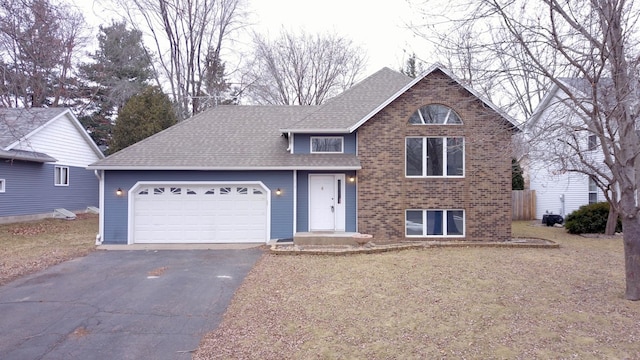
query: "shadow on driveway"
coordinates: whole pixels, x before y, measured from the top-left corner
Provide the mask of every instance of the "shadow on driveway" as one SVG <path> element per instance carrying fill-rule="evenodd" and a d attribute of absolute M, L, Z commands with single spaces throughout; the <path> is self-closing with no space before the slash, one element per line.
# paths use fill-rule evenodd
<path fill-rule="evenodd" d="M 52 267 L 44 271 L 27 276 L 0 287 L 0 359 L 190 359 L 202 336 L 217 327 L 235 291 L 263 252 L 258 248 L 239 250 L 129 251 L 100 251 Z"/>

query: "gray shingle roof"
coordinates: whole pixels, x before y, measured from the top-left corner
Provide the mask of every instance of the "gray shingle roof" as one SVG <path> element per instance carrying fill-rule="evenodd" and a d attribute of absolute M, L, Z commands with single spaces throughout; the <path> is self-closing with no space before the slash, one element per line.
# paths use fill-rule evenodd
<path fill-rule="evenodd" d="M 89 166 L 90 168 L 119 169 L 280 169 L 328 168 L 359 169 L 361 164 L 354 154 L 291 154 L 287 151 L 288 141 L 278 129 L 303 117 L 318 108 L 314 106 L 234 106 L 230 105 L 213 108 L 197 115 Z"/>
<path fill-rule="evenodd" d="M 62 113 L 68 110 L 67 108 L 31 108 L 27 109 L 7 108 L 0 108 L 0 148 L 5 149 L 15 142 L 22 138 Z"/>
<path fill-rule="evenodd" d="M 351 133 L 390 102 L 430 73 L 438 68 L 454 79 L 453 75 L 443 69 L 438 65 L 434 65 L 418 78 L 413 79 L 388 68 L 383 68 L 338 96 L 319 106 L 221 106 L 201 113 L 172 127 L 93 164 L 88 168 L 107 169 L 230 169 L 338 169 L 351 170 L 360 169 L 360 163 L 355 154 L 291 154 L 287 151 L 288 141 L 282 133 Z M 509 122 L 514 123 L 512 119 L 471 89 L 464 87 L 498 112 Z"/>
<path fill-rule="evenodd" d="M 316 132 L 320 131 L 331 132 L 352 132 L 354 126 L 396 93 L 409 84 L 413 79 L 403 74 L 385 67 L 377 72 L 358 83 L 343 93 L 320 105 L 316 111 L 310 113 L 301 120 L 282 129 L 285 132 Z"/>

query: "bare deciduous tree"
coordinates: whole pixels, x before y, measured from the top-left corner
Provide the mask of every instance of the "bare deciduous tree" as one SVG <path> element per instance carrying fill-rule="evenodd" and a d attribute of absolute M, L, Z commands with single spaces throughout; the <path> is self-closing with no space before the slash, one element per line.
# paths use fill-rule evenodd
<path fill-rule="evenodd" d="M 566 96 L 562 101 L 572 113 L 571 120 L 561 127 L 543 129 L 541 133 L 557 133 L 555 153 L 565 156 L 564 160 L 558 159 L 560 170 L 598 176 L 598 184 L 606 194 L 614 211 L 620 214 L 623 226 L 626 274 L 626 299 L 640 301 L 640 213 L 638 188 L 640 180 L 640 140 L 638 135 L 640 108 L 640 97 L 638 37 L 638 21 L 640 11 L 633 1 L 617 0 L 591 0 L 586 2 L 575 0 L 477 0 L 466 3 L 467 10 L 456 27 L 469 24 L 487 30 L 489 34 L 480 34 L 475 40 L 494 49 L 494 59 L 507 58 L 513 60 L 497 67 L 511 77 L 513 64 L 518 71 L 545 78 L 547 84 L 557 86 Z M 579 134 L 595 135 L 602 157 L 599 166 L 583 153 Z M 526 88 L 518 87 L 521 91 L 517 96 L 528 97 Z M 566 79 L 576 79 L 584 85 L 571 85 Z M 500 34 L 499 40 L 492 38 L 492 34 Z"/>
<path fill-rule="evenodd" d="M 215 62 L 220 60 L 224 44 L 229 41 L 234 32 L 244 25 L 243 0 L 113 0 L 126 12 L 125 16 L 129 18 L 131 24 L 154 40 L 154 58 L 157 59 L 156 72 L 161 76 L 157 85 L 168 84 L 173 98 L 179 108 L 179 112 L 182 117 L 187 117 L 200 111 L 205 107 L 200 99 L 219 96 L 216 94 L 209 94 L 207 83 L 211 83 L 210 74 L 218 74 L 222 65 Z"/>
<path fill-rule="evenodd" d="M 308 105 L 316 105 L 352 86 L 364 68 L 365 61 L 361 50 L 354 46 L 351 41 L 336 35 L 310 35 L 303 32 L 298 35 L 283 30 L 276 40 L 271 41 L 260 35 L 254 35 L 254 62 L 248 66 L 249 85 L 247 91 L 252 101 L 263 104 Z"/>
<path fill-rule="evenodd" d="M 83 16 L 65 5 L 53 4 L 47 0 L 0 0 L 0 71 L 3 77 L 0 99 L 2 107 L 26 107 L 59 106 L 61 102 L 73 97 L 71 92 L 77 87 L 73 78 L 74 58 L 78 46 L 85 40 L 81 34 L 85 27 Z"/>

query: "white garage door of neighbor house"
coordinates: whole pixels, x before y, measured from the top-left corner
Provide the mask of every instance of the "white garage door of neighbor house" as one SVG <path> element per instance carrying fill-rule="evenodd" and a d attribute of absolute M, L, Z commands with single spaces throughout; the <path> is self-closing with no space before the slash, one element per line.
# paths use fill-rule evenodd
<path fill-rule="evenodd" d="M 267 191 L 259 184 L 158 184 L 146 185 L 142 184 L 133 190 L 133 243 L 218 243 L 263 242 L 267 241 L 268 217 L 268 202 Z"/>

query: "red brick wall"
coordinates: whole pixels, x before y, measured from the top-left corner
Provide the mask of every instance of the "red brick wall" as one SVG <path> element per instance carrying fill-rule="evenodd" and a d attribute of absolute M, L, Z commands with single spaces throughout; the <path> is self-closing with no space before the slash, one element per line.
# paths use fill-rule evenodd
<path fill-rule="evenodd" d="M 435 71 L 406 92 L 358 129 L 358 154 L 363 167 L 358 173 L 358 232 L 372 234 L 376 242 L 406 240 L 416 240 L 416 238 L 405 238 L 405 209 L 465 209 L 466 236 L 462 238 L 427 239 L 435 240 L 505 241 L 511 238 L 511 151 L 510 147 L 511 131 L 506 128 L 505 122 L 496 112 L 483 106 L 482 102 L 440 71 Z M 465 140 L 465 178 L 405 178 L 405 140 L 406 136 L 463 136 Z M 407 123 L 411 114 L 420 107 L 432 103 L 439 103 L 450 107 L 456 111 L 465 125 L 414 125 Z"/>

